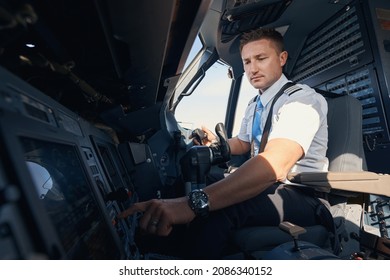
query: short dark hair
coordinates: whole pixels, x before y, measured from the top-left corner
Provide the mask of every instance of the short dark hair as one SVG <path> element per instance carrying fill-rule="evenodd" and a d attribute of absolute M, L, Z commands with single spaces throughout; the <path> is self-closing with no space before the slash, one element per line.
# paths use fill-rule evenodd
<path fill-rule="evenodd" d="M 280 53 L 284 51 L 284 43 L 283 36 L 278 31 L 273 28 L 260 28 L 258 29 L 252 30 L 244 33 L 241 35 L 240 44 L 240 51 L 241 53 L 243 47 L 247 44 L 251 42 L 263 39 L 268 39 L 274 42 Z"/>

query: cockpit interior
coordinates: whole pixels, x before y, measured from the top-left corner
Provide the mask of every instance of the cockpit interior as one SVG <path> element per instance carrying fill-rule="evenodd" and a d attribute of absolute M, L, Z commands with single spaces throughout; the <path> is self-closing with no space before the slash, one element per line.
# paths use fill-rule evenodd
<path fill-rule="evenodd" d="M 0 0 L 0 259 L 169 259 L 174 257 L 160 254 L 159 243 L 145 248 L 138 244 L 139 214 L 120 220 L 117 215 L 136 202 L 152 199 L 173 198 L 187 194 L 186 188 L 202 187 L 205 174 L 211 170 L 223 174 L 229 166 L 238 167 L 248 158 L 233 156 L 228 162 L 208 149 L 194 149 L 192 137 L 197 127 L 186 124 L 206 122 L 218 107 L 222 110 L 215 123 L 216 134 L 223 140 L 237 134 L 237 122 L 250 97 L 243 99 L 246 79 L 239 48 L 240 34 L 261 27 L 273 27 L 282 34 L 289 57 L 284 69 L 285 75 L 294 82 L 308 84 L 327 99 L 328 107 L 330 172 L 314 173 L 291 173 L 288 178 L 291 182 L 333 195 L 332 214 L 337 226 L 337 231 L 330 234 L 324 227 L 303 228 L 286 222 L 275 228 L 244 228 L 232 237 L 232 246 L 236 250 L 225 259 L 390 259 L 390 17 L 390 0 L 171 0 L 116 1 L 100 0 Z M 207 84 L 213 77 L 211 71 L 222 65 L 224 90 L 221 95 L 215 93 L 217 87 Z M 341 250 L 334 251 L 329 238 L 337 239 Z M 198 165 L 200 157 L 206 161 L 206 167 Z"/>

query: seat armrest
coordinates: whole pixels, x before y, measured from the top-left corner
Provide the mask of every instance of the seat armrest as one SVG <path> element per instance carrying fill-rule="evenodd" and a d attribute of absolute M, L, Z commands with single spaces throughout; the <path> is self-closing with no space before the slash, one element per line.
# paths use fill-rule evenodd
<path fill-rule="evenodd" d="M 390 175 L 386 174 L 381 174 L 365 171 L 358 172 L 311 172 L 291 173 L 286 177 L 290 182 L 313 187 L 317 190 L 325 192 L 331 192 L 333 189 L 354 192 L 367 193 L 379 195 L 390 196 Z"/>

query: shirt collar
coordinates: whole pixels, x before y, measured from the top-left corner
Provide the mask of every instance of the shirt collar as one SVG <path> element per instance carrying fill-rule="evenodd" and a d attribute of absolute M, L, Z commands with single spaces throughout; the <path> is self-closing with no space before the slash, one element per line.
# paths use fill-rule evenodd
<path fill-rule="evenodd" d="M 284 85 L 289 81 L 285 75 L 283 73 L 280 78 L 270 87 L 261 94 L 261 102 L 264 108 L 267 105 L 274 97 L 283 86 Z M 260 93 L 259 91 L 259 95 L 260 97 Z"/>

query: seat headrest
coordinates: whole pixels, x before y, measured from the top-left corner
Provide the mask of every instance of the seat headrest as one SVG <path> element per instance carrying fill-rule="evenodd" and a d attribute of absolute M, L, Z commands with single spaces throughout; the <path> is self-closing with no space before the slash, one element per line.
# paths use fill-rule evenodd
<path fill-rule="evenodd" d="M 339 97 L 327 99 L 328 105 L 328 113 L 327 117 L 328 125 L 328 147 L 327 156 L 329 160 L 329 171 L 360 171 L 365 170 L 365 158 L 363 146 L 362 127 L 362 107 L 360 102 L 354 97 L 348 95 L 344 95 Z"/>

